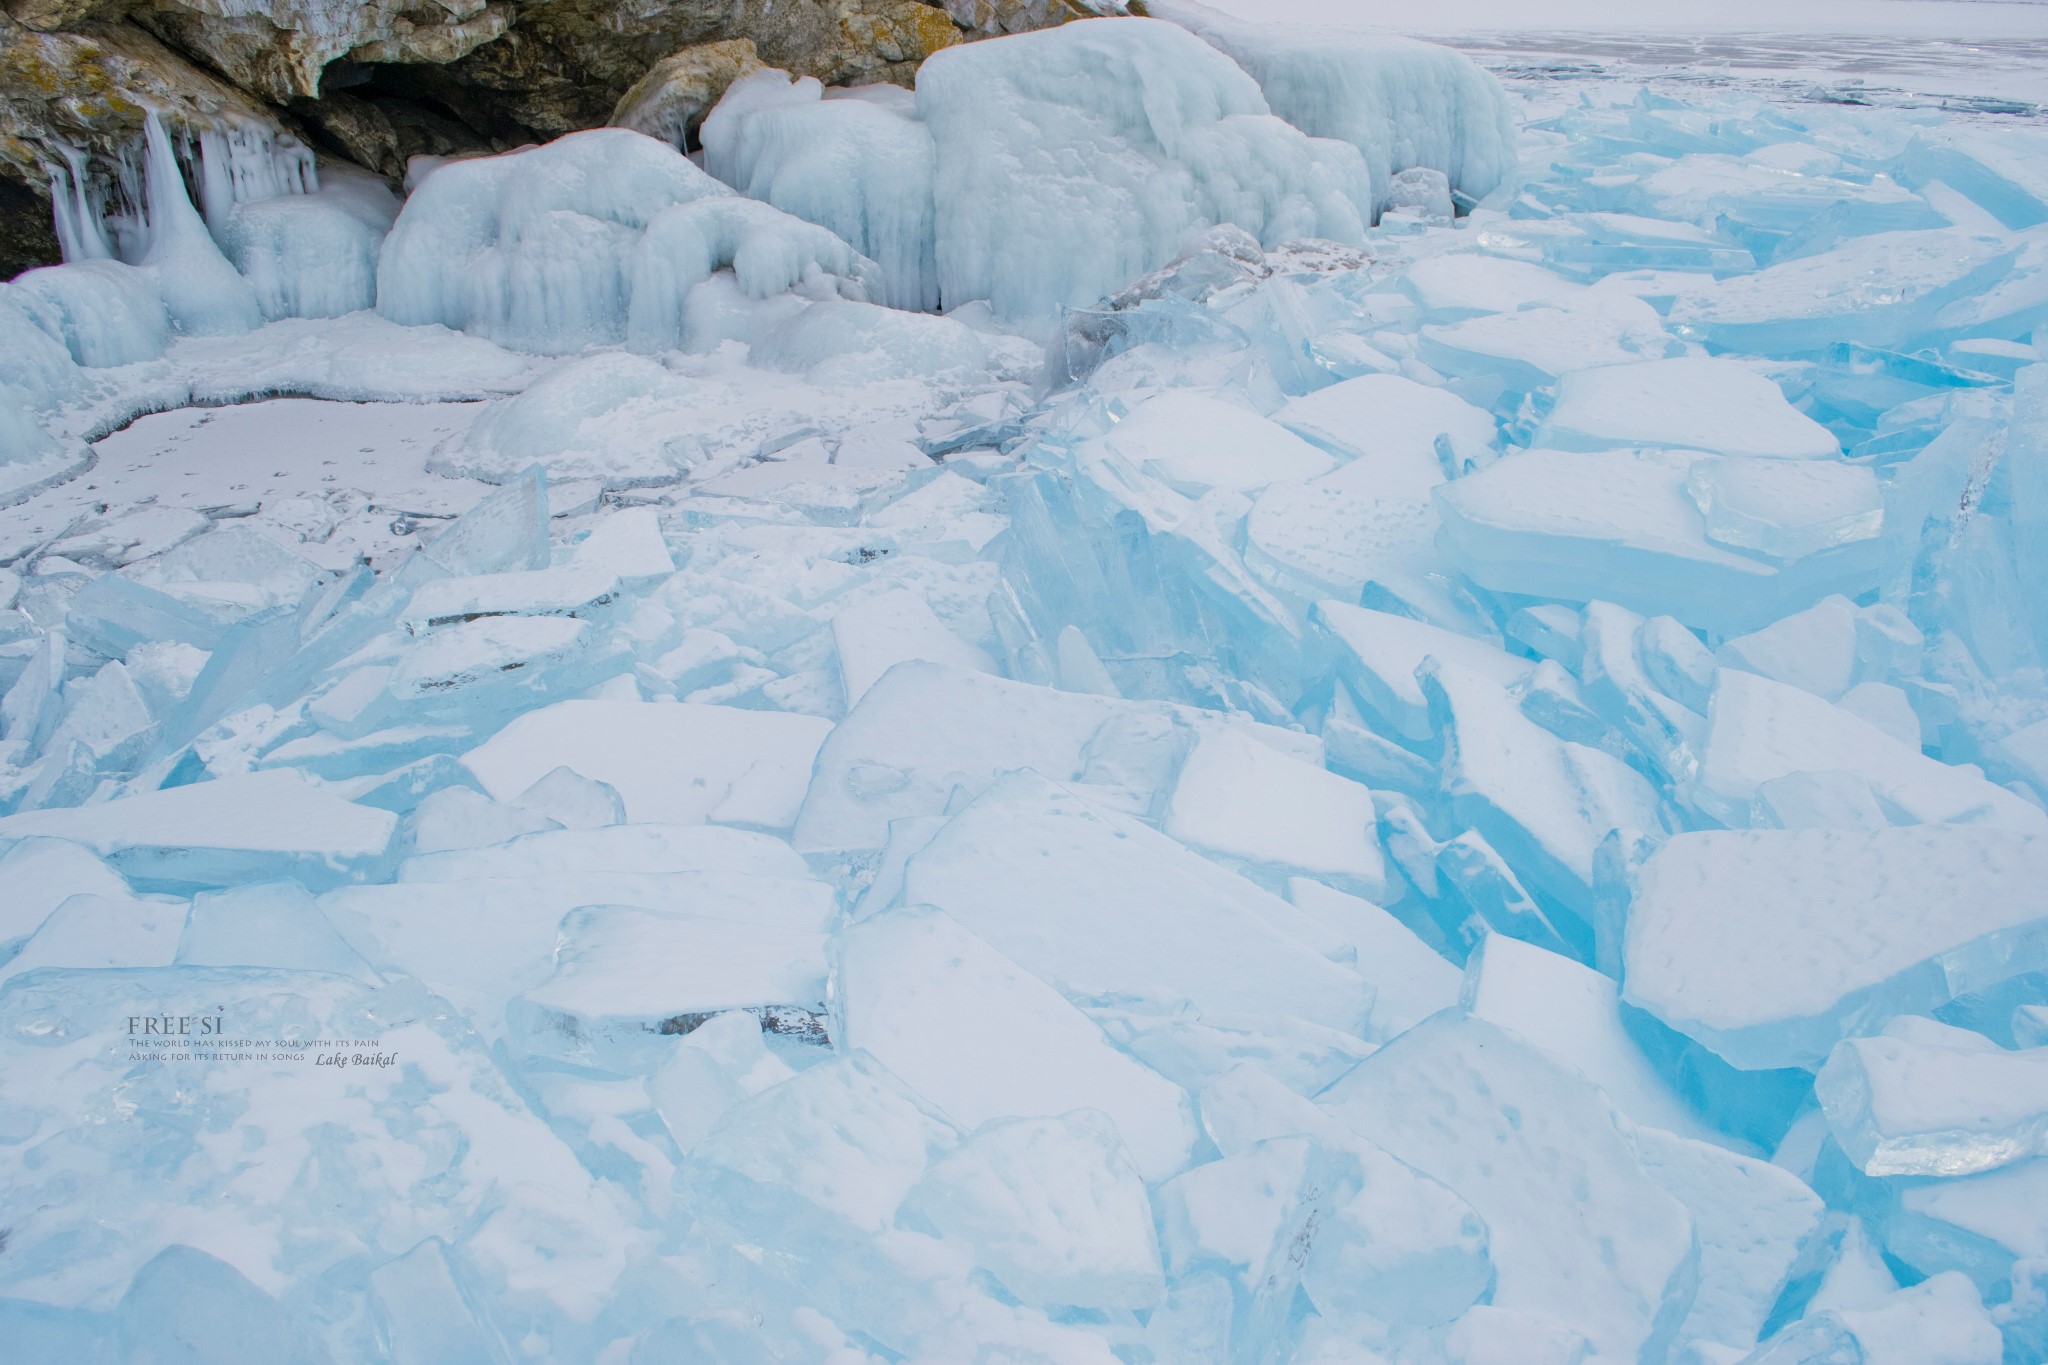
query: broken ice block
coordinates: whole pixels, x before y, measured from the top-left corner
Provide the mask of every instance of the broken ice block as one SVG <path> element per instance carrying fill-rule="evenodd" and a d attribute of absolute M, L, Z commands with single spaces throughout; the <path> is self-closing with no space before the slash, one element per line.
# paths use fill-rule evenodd
<path fill-rule="evenodd" d="M 1111 1046 L 1093 1023 L 1050 986 L 1028 974 L 948 915 L 916 909 L 885 912 L 858 922 L 835 939 L 835 1004 L 845 1031 L 843 1046 L 867 1050 L 966 1131 L 998 1118 L 1049 1117 L 1084 1107 L 1107 1113 L 1146 1180 L 1157 1182 L 1186 1166 L 1195 1138 L 1192 1115 L 1180 1089 Z"/>
<path fill-rule="evenodd" d="M 813 928 L 670 909 L 594 904 L 574 910 L 560 922 L 553 975 L 508 1003 L 507 1029 L 528 1051 L 619 1072 L 637 1071 L 665 1054 L 680 1019 L 740 1008 L 786 1007 L 817 1012 L 824 1004 L 826 967 L 823 935 Z"/>
<path fill-rule="evenodd" d="M 1576 371 L 1660 360 L 1680 353 L 1681 344 L 1666 332 L 1662 317 L 1646 302 L 1618 291 L 1587 290 L 1553 304 L 1480 316 L 1456 323 L 1424 326 L 1418 336 L 1417 354 L 1421 360 L 1441 372 L 1474 381 L 1504 384 L 1508 393 L 1527 392 L 1555 382 Z"/>
<path fill-rule="evenodd" d="M 1385 877 L 1370 790 L 1362 785 L 1295 759 L 1236 731 L 1215 730 L 1198 738 L 1176 778 L 1162 827 L 1168 835 L 1275 889 L 1289 876 L 1306 875 L 1364 897 L 1379 898 L 1385 893 Z"/>
<path fill-rule="evenodd" d="M 1698 457 L 1678 450 L 1520 451 L 1435 493 L 1443 519 L 1442 546 L 1462 570 L 1487 589 L 1583 602 L 1603 598 L 1642 613 L 1670 615 L 1689 625 L 1727 634 L 1752 629 L 1834 591 L 1857 595 L 1875 585 L 1883 564 L 1878 541 L 1859 539 L 1777 565 L 1711 543 L 1703 516 L 1686 487 Z"/>
<path fill-rule="evenodd" d="M 802 852 L 883 847 L 892 820 L 947 811 L 957 789 L 976 795 L 1001 773 L 1027 766 L 1057 781 L 1127 790 L 1144 809 L 1169 786 L 1193 736 L 1216 726 L 1234 727 L 1309 763 L 1322 763 L 1321 742 L 1313 736 L 1171 703 L 1125 700 L 1017 682 L 913 660 L 893 667 L 871 686 L 858 705 L 825 737 L 793 840 Z"/>
<path fill-rule="evenodd" d="M 395 1365 L 494 1365 L 495 1357 L 489 1333 L 476 1319 L 448 1265 L 448 1245 L 439 1238 L 427 1238 L 408 1252 L 369 1273 L 369 1290 Z"/>
<path fill-rule="evenodd" d="M 1999 1329 L 1984 1309 L 1976 1290 L 1963 1275 L 1949 1271 L 1894 1293 L 1868 1309 L 1829 1309 L 1796 1323 L 1741 1360 L 1737 1365 L 1819 1365 L 1823 1362 L 1854 1360 L 1870 1365 L 1994 1365 L 2006 1358 Z"/>
<path fill-rule="evenodd" d="M 1470 1014 L 1509 1031 L 1563 1060 L 1601 1087 L 1619 1112 L 1635 1123 L 1669 1131 L 1687 1138 L 1717 1140 L 1711 1128 L 1688 1106 L 1628 1035 L 1620 1011 L 1619 990 L 1612 980 L 1571 959 L 1500 934 L 1488 934 L 1468 961 L 1461 1002 Z"/>
<path fill-rule="evenodd" d="M 280 881 L 247 884 L 222 892 L 202 892 L 195 896 L 174 959 L 180 965 L 227 967 L 259 967 L 325 972 L 376 982 L 378 974 L 338 934 L 308 892 L 296 882 Z"/>
<path fill-rule="evenodd" d="M 1457 968 L 1428 945 L 1396 917 L 1379 906 L 1306 877 L 1293 877 L 1287 882 L 1286 896 L 1295 906 L 1322 923 L 1352 948 L 1354 969 L 1376 990 L 1368 1037 L 1390 1039 L 1432 1013 L 1458 1002 L 1461 982 Z"/>
<path fill-rule="evenodd" d="M 135 968 L 167 966 L 173 961 L 189 909 L 186 902 L 165 897 L 141 897 L 126 895 L 73 894 L 65 898 L 0 969 L 0 982 L 43 967 L 80 968 Z"/>
<path fill-rule="evenodd" d="M 1974 1175 L 1888 1181 L 1879 1187 L 1873 1221 L 1889 1257 L 1925 1274 L 1960 1268 L 1987 1297 L 2003 1297 L 2023 1273 L 2023 1262 L 2048 1256 L 2048 1232 L 2037 1212 L 2048 1195 L 2048 1162 L 2036 1159 Z"/>
<path fill-rule="evenodd" d="M 1295 1135 L 1263 1140 L 1190 1171 L 1161 1186 L 1156 1195 L 1162 1244 L 1169 1273 L 1180 1282 L 1205 1273 L 1221 1274 L 1232 1286 L 1235 1309 L 1232 1319 L 1232 1358 L 1255 1357 L 1262 1344 L 1283 1341 L 1305 1260 L 1329 1214 L 1339 1177 L 1334 1158 L 1310 1137 Z"/>
<path fill-rule="evenodd" d="M 1985 824 L 2030 833 L 2048 834 L 2048 819 L 2038 807 L 1970 770 L 1940 762 L 1851 712 L 1809 692 L 1736 669 L 1724 668 L 1718 672 L 1698 781 L 1691 797 L 1702 809 L 1730 823 L 1741 821 L 1763 782 L 1800 772 L 1844 772 L 1863 777 L 1884 803 L 1908 820 Z"/>
<path fill-rule="evenodd" d="M 381 988 L 332 974 L 264 969 L 184 966 L 116 971 L 46 970 L 13 978 L 0 991 L 0 1089 L 9 1097 L 10 1129 L 63 1159 L 24 1165 L 15 1146 L 0 1161 L 12 1225 L 0 1289 L 36 1297 L 112 1300 L 136 1269 L 169 1244 L 195 1242 L 225 1258 L 266 1293 L 299 1290 L 350 1258 L 396 1254 L 432 1234 L 455 1240 L 516 1197 L 507 1191 L 505 1173 L 561 1193 L 548 1225 L 497 1233 L 493 1252 L 551 1259 L 554 1278 L 523 1287 L 522 1313 L 544 1323 L 562 1302 L 605 1300 L 636 1235 L 564 1144 L 515 1094 L 474 1035 L 443 1002 L 413 984 Z M 206 1119 L 230 1095 L 240 1098 L 237 1141 L 222 1147 Z M 137 1039 L 165 1038 L 164 1019 L 182 1046 L 149 1049 L 161 1060 L 137 1065 L 125 1043 L 131 1015 Z M 204 1347 L 191 1361 L 293 1357 L 216 1355 Z M 375 1042 L 359 1048 L 315 1048 L 319 1040 Z M 234 1331 L 236 1310 L 226 1309 L 222 1331 Z M 131 1122 L 104 1123 L 117 1106 Z M 263 1153 L 252 1162 L 243 1138 Z"/>
<path fill-rule="evenodd" d="M 1277 481 L 1308 479 L 1328 473 L 1337 462 L 1280 425 L 1244 407 L 1192 391 L 1170 390 L 1136 405 L 1102 440 L 1107 447 L 1188 497 L 1199 497 L 1215 488 L 1250 493 Z"/>
<path fill-rule="evenodd" d="M 507 1001 L 550 980 L 563 917 L 585 906 L 638 907 L 651 917 L 672 913 L 689 921 L 673 925 L 595 917 L 589 942 L 592 961 L 565 974 L 580 995 L 561 1003 L 603 1014 L 605 999 L 598 988 L 584 989 L 599 966 L 616 967 L 622 981 L 638 990 L 637 1004 L 661 992 L 666 963 L 634 956 L 624 948 L 637 934 L 682 954 L 679 985 L 719 990 L 718 962 L 690 954 L 690 935 L 701 929 L 705 945 L 727 942 L 750 956 L 741 1004 L 805 1003 L 759 997 L 794 993 L 815 1004 L 823 974 L 822 937 L 833 908 L 831 888 L 815 880 L 711 872 L 645 873 L 584 869 L 491 876 L 488 863 L 457 879 L 343 888 L 323 896 L 320 906 L 347 940 L 376 965 L 416 977 L 469 1015 L 477 1028 L 493 1038 L 501 1033 Z M 620 1036 L 638 1042 L 630 1020 L 621 1025 Z"/>
<path fill-rule="evenodd" d="M 1488 1225 L 1495 1282 L 1491 1303 L 1499 1308 L 1547 1313 L 1586 1337 L 1603 1356 L 1656 1359 L 1671 1345 L 1692 1298 L 1698 1255 L 1688 1210 L 1647 1176 L 1606 1098 L 1590 1083 L 1494 1025 L 1446 1011 L 1394 1040 L 1317 1098 L 1338 1119 L 1468 1200 Z"/>
<path fill-rule="evenodd" d="M 1716 1343 L 1739 1350 L 1752 1346 L 1821 1225 L 1826 1210 L 1820 1198 L 1796 1176 L 1770 1163 L 1651 1127 L 1640 1127 L 1632 1137 L 1645 1172 L 1665 1190 L 1681 1200 L 1691 1214 L 1700 1251 L 1699 1285 L 1676 1340 L 1682 1350 L 1688 1341 Z"/>
<path fill-rule="evenodd" d="M 1362 1136 L 1255 1065 L 1242 1063 L 1205 1086 L 1199 1098 L 1203 1127 L 1226 1157 L 1262 1141 L 1292 1135 L 1312 1137 L 1335 1161 L 1338 1188 L 1306 1251 L 1303 1284 L 1320 1311 L 1332 1316 L 1359 1310 L 1386 1322 L 1430 1326 L 1451 1320 L 1486 1294 L 1493 1280 L 1485 1225 L 1467 1201 Z"/>
<path fill-rule="evenodd" d="M 832 729 L 829 722 L 810 716 L 703 705 L 570 700 L 524 714 L 463 759 L 493 797 L 510 802 L 553 768 L 565 765 L 618 791 L 629 821 L 691 825 L 707 820 L 770 829 L 787 828 L 794 820 L 820 744 Z"/>
<path fill-rule="evenodd" d="M 514 805 L 498 803 L 470 787 L 449 786 L 428 794 L 400 821 L 399 850 L 408 855 L 425 855 L 497 845 L 530 833 L 558 828 L 558 824 L 542 813 Z"/>
<path fill-rule="evenodd" d="M 1928 1013 L 1955 997 L 2048 965 L 2048 919 L 2038 898 L 2048 861 L 2040 840 L 1989 826 L 1927 825 L 1877 830 L 1710 831 L 1675 835 L 1635 869 L 1625 940 L 1624 999 L 1702 1043 L 1739 1068 L 1819 1067 L 1837 1041 L 1898 1015 Z"/>
<path fill-rule="evenodd" d="M 1885 502 L 1878 478 L 1870 467 L 1823 460 L 1790 462 L 1724 457 L 1697 460 L 1687 475 L 1686 490 L 1703 517 L 1706 538 L 1719 545 L 1789 562 L 1837 547 L 1876 539 L 1884 530 Z"/>
<path fill-rule="evenodd" d="M 764 1269 L 841 1321 L 868 1328 L 893 1316 L 903 1298 L 917 1294 L 875 1250 L 875 1239 L 892 1228 L 898 1207 L 923 1177 L 930 1163 L 955 1147 L 959 1134 L 867 1053 L 857 1051 L 811 1068 L 733 1107 L 696 1145 L 677 1171 L 676 1183 L 696 1214 L 730 1237 L 773 1249 Z"/>
<path fill-rule="evenodd" d="M 1315 603 L 1309 619 L 1325 633 L 1335 651 L 1338 674 L 1369 716 L 1385 723 L 1396 735 L 1421 745 L 1435 736 L 1418 670 L 1430 658 L 1459 667 L 1507 688 L 1528 675 L 1530 663 L 1484 641 L 1403 616 L 1330 600 Z"/>
<path fill-rule="evenodd" d="M 0 884 L 7 888 L 7 896 L 0 903 L 0 958 L 10 954 L 28 935 L 33 934 L 63 901 L 77 894 L 124 898 L 131 894 L 126 880 L 77 843 L 54 838 L 30 837 L 17 840 L 0 855 Z"/>
<path fill-rule="evenodd" d="M 839 610 L 831 619 L 847 705 L 854 705 L 881 676 L 899 662 L 919 660 L 965 670 L 998 673 L 995 661 L 982 649 L 962 639 L 938 618 L 924 595 L 908 588 L 886 591 Z"/>
<path fill-rule="evenodd" d="M 1715 654 L 1726 665 L 1794 686 L 1832 701 L 1839 700 L 1852 684 L 1857 664 L 1857 610 L 1852 602 L 1835 594 L 1805 610 L 1783 618 L 1759 630 L 1725 641 Z"/>
<path fill-rule="evenodd" d="M 331 1358 L 308 1322 L 293 1315 L 234 1266 L 190 1245 L 172 1244 L 138 1269 L 117 1310 L 119 1338 L 129 1357 L 159 1361 L 166 1365 L 200 1365 L 204 1362 L 268 1361 L 283 1365 L 327 1365 Z"/>
<path fill-rule="evenodd" d="M 1760 271 L 1701 285 L 1675 302 L 1669 315 L 1674 328 L 1720 349 L 1780 356 L 1815 351 L 1845 339 L 1875 346 L 1907 346 L 1945 305 L 1996 281 L 2011 265 L 2014 250 L 2006 242 L 1955 228 L 1877 233 L 1853 238 L 1829 251 L 1778 262 Z"/>
<path fill-rule="evenodd" d="M 424 583 L 416 589 L 399 622 L 408 633 L 415 635 L 488 616 L 588 617 L 617 598 L 619 587 L 617 577 L 600 567 L 570 563 L 552 568 L 447 578 Z"/>
<path fill-rule="evenodd" d="M 564 764 L 539 778 L 514 800 L 514 805 L 543 817 L 560 829 L 585 830 L 624 824 L 625 814 L 620 795 L 609 785 L 586 778 Z"/>
<path fill-rule="evenodd" d="M 536 463 L 484 498 L 440 532 L 423 552 L 425 558 L 450 574 L 467 575 L 545 569 L 549 563 L 548 508 L 545 471 Z"/>
<path fill-rule="evenodd" d="M 2048 1153 L 2048 1048 L 2010 1052 L 1978 1034 L 1919 1019 L 1895 1018 L 1880 1036 L 1846 1039 L 1835 1047 L 1816 1079 L 1816 1093 L 1841 1149 L 1869 1176 L 1950 1176 L 1974 1174 Z"/>
<path fill-rule="evenodd" d="M 1533 446 L 1583 451 L 1636 447 L 1678 447 L 1735 456 L 1769 456 L 1805 460 L 1839 456 L 1840 445 L 1828 430 L 1793 407 L 1775 383 L 1749 367 L 1727 358 L 1687 357 L 1581 370 L 1567 375 L 1559 383 L 1556 403 L 1531 440 Z"/>
<path fill-rule="evenodd" d="M 1457 471 L 1486 462 L 1498 434 L 1493 417 L 1446 389 L 1430 387 L 1398 375 L 1368 375 L 1336 384 L 1289 401 L 1271 415 L 1273 420 L 1319 446 L 1373 466 L 1371 490 L 1381 496 L 1420 498 L 1446 478 L 1437 443 L 1440 436 L 1449 443 Z"/>
<path fill-rule="evenodd" d="M 1640 774 L 1609 753 L 1554 737 L 1526 717 L 1505 690 L 1479 674 L 1431 661 L 1419 673 L 1435 725 L 1444 734 L 1443 786 L 1457 819 L 1477 830 L 1533 888 L 1585 919 L 1591 915 L 1594 849 L 1615 829 L 1655 833 L 1665 826 L 1656 792 Z"/>
<path fill-rule="evenodd" d="M 675 564 L 660 530 L 657 510 L 650 506 L 611 508 L 576 546 L 570 563 L 614 574 L 624 583 L 646 583 L 674 573 Z"/>
<path fill-rule="evenodd" d="M 30 812 L 0 819 L 0 840 L 42 835 L 69 840 L 90 848 L 136 881 L 197 886 L 223 886 L 289 875 L 310 886 L 329 886 L 369 872 L 384 858 L 397 822 L 396 815 L 345 801 L 287 770 L 270 770 L 151 792 L 85 807 Z"/>
<path fill-rule="evenodd" d="M 795 1071 L 765 1047 L 763 1020 L 752 1012 L 736 1009 L 708 1019 L 686 1033 L 647 1081 L 647 1093 L 680 1151 L 687 1154 L 727 1110 L 741 1101 L 791 1077 Z"/>
<path fill-rule="evenodd" d="M 1157 1011 L 1172 1011 L 1184 1002 L 1205 1013 L 1291 1016 L 1356 1034 L 1367 1018 L 1372 991 L 1356 974 L 1329 961 L 1288 929 L 1301 912 L 1143 825 L 1099 810 L 1033 772 L 1005 775 L 936 834 L 905 866 L 901 901 L 940 907 L 1026 970 L 1051 982 L 1075 1002 L 1144 1002 Z"/>
<path fill-rule="evenodd" d="M 400 882 L 449 882 L 481 877 L 512 878 L 582 870 L 624 874 L 655 874 L 693 872 L 744 874 L 772 878 L 806 878 L 809 874 L 803 859 L 784 842 L 763 834 L 720 826 L 643 824 L 527 832 L 491 847 L 411 856 L 400 863 L 395 879 Z"/>
<path fill-rule="evenodd" d="M 905 1201 L 904 1213 L 972 1246 L 978 1264 L 1023 1302 L 1094 1309 L 1150 1309 L 1164 1296 L 1165 1286 L 1152 1210 L 1142 1179 L 1113 1126 L 1095 1111 L 1083 1109 L 1062 1116 L 992 1121 L 933 1163 Z"/>

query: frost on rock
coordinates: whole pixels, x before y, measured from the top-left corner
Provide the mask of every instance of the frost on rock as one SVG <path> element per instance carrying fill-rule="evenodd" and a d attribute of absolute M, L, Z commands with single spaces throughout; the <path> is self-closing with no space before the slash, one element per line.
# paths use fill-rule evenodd
<path fill-rule="evenodd" d="M 408 200 L 280 144 L 137 142 L 127 183 L 66 192 L 68 262 L 0 288 L 0 1355 L 32 1361 L 1072 1363 L 1076 1365 L 2020 1365 L 2048 1355 L 2048 551 L 2048 213 L 2042 135 L 2018 118 L 1687 87 L 1689 97 L 1485 74 L 1446 51 L 1223 19 L 1160 0 L 1168 19 L 1099 18 L 947 49 L 905 90 L 743 78 L 701 125 L 708 172 L 676 151 L 707 94 L 647 116 L 668 143 L 615 127 L 493 157 L 416 164 Z M 958 26 L 990 33 L 1034 5 L 951 5 Z"/>

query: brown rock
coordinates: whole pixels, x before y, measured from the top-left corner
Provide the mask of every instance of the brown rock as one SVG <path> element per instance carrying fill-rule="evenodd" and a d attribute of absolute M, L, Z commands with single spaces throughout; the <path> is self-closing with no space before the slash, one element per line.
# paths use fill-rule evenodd
<path fill-rule="evenodd" d="M 57 263 L 61 258 L 47 198 L 35 187 L 0 173 L 0 279 L 10 278 L 24 270 Z"/>
<path fill-rule="evenodd" d="M 196 67 L 146 33 L 129 25 L 90 26 L 77 32 L 42 33 L 0 17 L 0 162 L 29 184 L 43 184 L 52 168 L 65 164 L 64 149 L 106 156 L 130 147 L 141 137 L 145 109 L 157 108 L 171 126 L 196 129 L 254 125 L 276 130 L 278 126 L 270 111 L 216 77 Z"/>
<path fill-rule="evenodd" d="M 635 130 L 667 142 L 683 151 L 695 147 L 697 130 L 704 117 L 735 80 L 764 66 L 751 39 L 740 38 L 692 47 L 661 59 L 621 97 L 609 120 L 611 125 Z"/>
<path fill-rule="evenodd" d="M 133 10 L 133 18 L 169 43 L 206 63 L 239 87 L 271 100 L 318 95 L 322 73 L 328 63 L 361 51 L 363 60 L 447 63 L 501 36 L 513 21 L 513 6 L 484 0 L 373 0 L 369 3 L 312 7 L 299 0 L 242 0 L 234 14 L 222 14 L 220 0 L 151 0 Z"/>

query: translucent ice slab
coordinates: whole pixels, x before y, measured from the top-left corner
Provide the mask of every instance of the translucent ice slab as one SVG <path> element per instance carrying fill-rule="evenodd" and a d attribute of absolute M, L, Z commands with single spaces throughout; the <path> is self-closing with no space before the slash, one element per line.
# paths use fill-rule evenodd
<path fill-rule="evenodd" d="M 1842 1150 L 1868 1175 L 1968 1175 L 2048 1154 L 2048 1048 L 2008 1052 L 1981 1035 L 1904 1016 L 1889 1023 L 1883 1036 L 1846 1039 L 1835 1047 L 1816 1079 L 1816 1091 Z"/>
<path fill-rule="evenodd" d="M 2048 859 L 2034 837 L 1985 826 L 1930 825 L 1880 830 L 1718 831 L 1675 835 L 1637 869 L 1627 916 L 1624 997 L 1744 1069 L 1819 1065 L 1840 1038 L 1868 1032 L 1896 1015 L 1927 1013 L 1957 996 L 2048 965 L 2048 927 L 2034 891 Z"/>

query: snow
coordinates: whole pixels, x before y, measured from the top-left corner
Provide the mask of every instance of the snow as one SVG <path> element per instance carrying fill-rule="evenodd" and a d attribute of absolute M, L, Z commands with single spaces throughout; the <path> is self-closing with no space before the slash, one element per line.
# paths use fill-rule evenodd
<path fill-rule="evenodd" d="M 935 145 L 935 255 L 941 300 L 946 307 L 986 298 L 999 318 L 1020 318 L 1065 306 L 1086 306 L 1172 259 L 1192 232 L 1218 222 L 1234 222 L 1270 246 L 1297 236 L 1357 242 L 1373 215 L 1373 190 L 1365 161 L 1350 144 L 1306 136 L 1274 115 L 1256 83 L 1224 55 L 1166 21 L 1116 21 L 1077 24 L 944 49 L 918 71 L 917 110 Z M 1068 169 L 1082 155 L 1090 160 L 1085 180 Z"/>
<path fill-rule="evenodd" d="M 2042 614 L 2048 215 L 2007 6 L 1805 5 L 1754 32 L 1755 5 L 1572 33 L 1601 0 L 1364 16 L 1289 0 L 1237 19 L 1162 0 L 1158 12 L 959 44 L 900 87 L 834 90 L 772 70 L 738 83 L 705 124 L 703 165 L 622 129 L 410 170 L 408 197 L 254 130 L 174 126 L 53 178 L 69 263 L 0 287 L 0 1338 L 65 1361 L 180 1351 L 210 1360 L 900 1361 L 1565 1363 L 2035 1360 L 2048 1342 L 2043 847 L 2048 827 L 2048 618 Z M 1384 31 L 1445 27 L 1468 57 Z"/>

